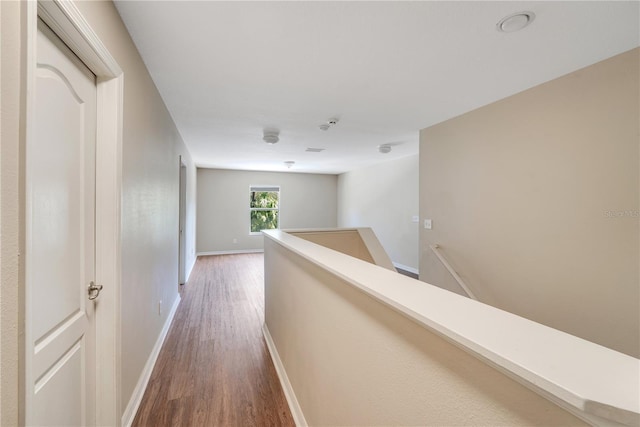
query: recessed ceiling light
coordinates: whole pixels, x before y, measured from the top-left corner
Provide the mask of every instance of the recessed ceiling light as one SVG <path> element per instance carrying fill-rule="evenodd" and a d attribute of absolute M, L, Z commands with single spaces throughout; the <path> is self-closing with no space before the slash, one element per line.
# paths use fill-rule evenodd
<path fill-rule="evenodd" d="M 496 25 L 498 31 L 507 33 L 519 31 L 529 25 L 535 18 L 535 13 L 526 11 L 524 12 L 520 12 L 509 15 L 500 20 Z"/>

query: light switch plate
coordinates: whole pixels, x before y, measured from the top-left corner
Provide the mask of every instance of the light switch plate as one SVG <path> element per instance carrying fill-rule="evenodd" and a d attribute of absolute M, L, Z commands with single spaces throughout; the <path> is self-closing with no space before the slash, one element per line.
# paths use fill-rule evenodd
<path fill-rule="evenodd" d="M 432 229 L 432 220 L 430 219 L 425 219 L 424 222 L 424 228 L 430 230 Z"/>
<path fill-rule="evenodd" d="M 413 217 L 412 215 L 412 222 L 414 223 L 418 223 L 419 221 L 419 217 L 418 215 L 414 215 Z"/>

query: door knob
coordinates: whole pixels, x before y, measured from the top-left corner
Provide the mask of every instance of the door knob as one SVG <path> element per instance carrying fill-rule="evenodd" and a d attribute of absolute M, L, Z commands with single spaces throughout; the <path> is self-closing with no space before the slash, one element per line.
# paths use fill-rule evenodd
<path fill-rule="evenodd" d="M 88 290 L 89 300 L 94 300 L 98 297 L 100 293 L 103 288 L 103 285 L 96 285 L 92 280 L 88 286 Z"/>

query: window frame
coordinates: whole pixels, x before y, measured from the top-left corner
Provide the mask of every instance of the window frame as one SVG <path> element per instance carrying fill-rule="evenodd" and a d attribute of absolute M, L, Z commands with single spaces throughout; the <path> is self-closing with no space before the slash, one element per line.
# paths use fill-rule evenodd
<path fill-rule="evenodd" d="M 277 211 L 277 220 L 276 229 L 280 229 L 280 223 L 281 197 L 281 185 L 249 185 L 249 196 L 253 192 L 278 192 L 278 208 L 252 208 L 250 204 L 251 198 L 249 201 L 249 210 L 248 214 L 249 226 L 249 236 L 255 236 L 262 235 L 262 230 L 255 232 L 251 230 L 251 213 L 255 211 Z"/>

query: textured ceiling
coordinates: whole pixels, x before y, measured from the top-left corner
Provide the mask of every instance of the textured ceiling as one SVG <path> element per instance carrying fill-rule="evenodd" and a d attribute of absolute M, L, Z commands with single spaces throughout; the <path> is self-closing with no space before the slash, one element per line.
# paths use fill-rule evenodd
<path fill-rule="evenodd" d="M 290 171 L 338 173 L 418 152 L 419 130 L 625 51 L 640 45 L 639 3 L 602 1 L 578 2 L 436 2 L 347 2 L 261 2 L 117 1 L 117 7 L 197 165 L 205 167 L 263 170 L 287 170 L 283 162 L 291 159 L 297 163 Z M 534 23 L 518 33 L 496 32 L 496 23 L 505 15 L 524 10 L 537 14 Z M 261 140 L 264 128 L 280 129 L 280 142 L 269 146 Z M 317 127 L 333 116 L 341 120 L 327 132 Z M 389 154 L 377 153 L 378 144 L 397 143 Z M 307 147 L 326 148 L 320 153 L 304 152 Z"/>

